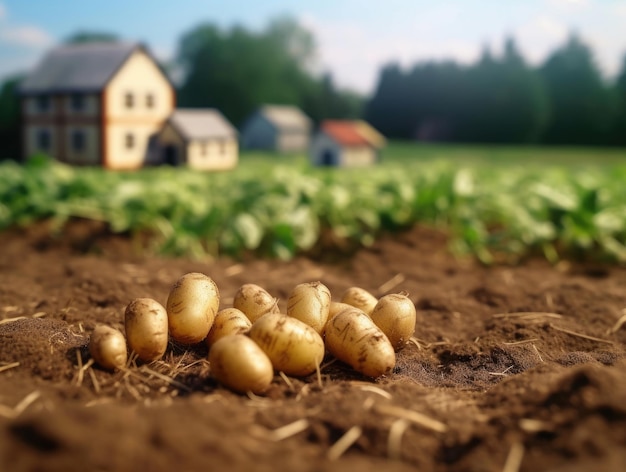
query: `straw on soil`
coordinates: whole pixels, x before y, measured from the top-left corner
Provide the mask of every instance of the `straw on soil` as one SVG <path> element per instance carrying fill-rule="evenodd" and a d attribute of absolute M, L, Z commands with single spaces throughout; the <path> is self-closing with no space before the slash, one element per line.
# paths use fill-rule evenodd
<path fill-rule="evenodd" d="M 433 419 L 419 412 L 391 405 L 383 404 L 377 404 L 374 409 L 378 413 L 405 419 L 419 425 L 437 432 L 443 433 L 447 431 L 447 426 L 443 423 Z"/>
<path fill-rule="evenodd" d="M 331 461 L 337 460 L 359 439 L 362 434 L 362 428 L 358 425 L 353 426 L 340 437 L 330 448 L 327 453 L 327 458 Z"/>
<path fill-rule="evenodd" d="M 392 424 L 389 431 L 387 448 L 388 450 L 388 457 L 393 460 L 401 460 L 401 448 L 402 438 L 406 430 L 410 426 L 410 422 L 406 419 L 396 419 Z"/>

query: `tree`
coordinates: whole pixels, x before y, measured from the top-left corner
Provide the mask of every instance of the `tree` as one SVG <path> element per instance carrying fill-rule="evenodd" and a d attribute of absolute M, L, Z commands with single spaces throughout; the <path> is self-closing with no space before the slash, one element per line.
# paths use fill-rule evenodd
<path fill-rule="evenodd" d="M 319 80 L 311 82 L 311 87 L 303 94 L 301 105 L 304 112 L 316 122 L 329 118 L 336 119 L 355 119 L 361 117 L 362 99 L 360 95 L 350 91 L 343 90 L 339 90 L 334 83 L 333 76 L 329 73 L 325 73 Z"/>
<path fill-rule="evenodd" d="M 20 157 L 20 150 L 21 146 L 20 141 L 21 134 L 20 121 L 20 103 L 17 91 L 19 83 L 23 77 L 17 76 L 6 80 L 0 89 L 0 143 L 2 143 L 0 159 L 13 159 L 18 160 Z"/>
<path fill-rule="evenodd" d="M 504 53 L 501 59 L 495 59 L 487 49 L 484 53 L 481 60 L 470 69 L 468 78 L 470 91 L 468 95 L 470 102 L 464 105 L 475 112 L 474 118 L 466 122 L 465 140 L 494 143 L 523 143 L 536 142 L 547 125 L 548 115 L 548 104 L 544 85 L 538 73 L 527 66 L 513 39 L 509 37 L 505 42 Z"/>
<path fill-rule="evenodd" d="M 616 104 L 616 115 L 613 126 L 611 143 L 623 146 L 626 145 L 626 55 L 625 53 L 622 63 L 621 70 L 615 81 L 614 88 L 614 93 Z"/>
<path fill-rule="evenodd" d="M 550 113 L 547 93 L 544 82 L 537 71 L 529 67 L 517 47 L 513 38 L 507 38 L 505 42 L 504 53 L 502 61 L 503 77 L 501 106 L 504 112 L 501 116 L 497 141 L 501 142 L 522 143 L 533 143 L 538 142 L 548 123 Z"/>
<path fill-rule="evenodd" d="M 594 145 L 606 143 L 615 114 L 615 109 L 610 92 L 604 84 L 594 63 L 591 50 L 573 33 L 566 44 L 551 54 L 540 70 L 542 76 L 547 88 L 551 112 L 551 119 L 543 138 L 544 142 L 552 144 L 565 144 Z"/>
<path fill-rule="evenodd" d="M 397 138 L 410 138 L 412 125 L 410 120 L 411 106 L 406 96 L 407 88 L 407 81 L 404 73 L 398 64 L 392 63 L 383 67 L 373 96 L 366 105 L 365 114 L 365 119 L 386 136 Z"/>
<path fill-rule="evenodd" d="M 281 18 L 271 22 L 265 30 L 258 33 L 250 31 L 239 25 L 225 31 L 211 24 L 202 24 L 182 37 L 176 60 L 183 70 L 183 80 L 179 92 L 179 102 L 182 106 L 199 107 L 217 107 L 232 121 L 237 124 L 262 103 L 276 103 L 300 105 L 304 96 L 314 89 L 314 80 L 306 69 L 314 55 L 314 42 L 311 35 L 294 21 L 286 18 Z"/>

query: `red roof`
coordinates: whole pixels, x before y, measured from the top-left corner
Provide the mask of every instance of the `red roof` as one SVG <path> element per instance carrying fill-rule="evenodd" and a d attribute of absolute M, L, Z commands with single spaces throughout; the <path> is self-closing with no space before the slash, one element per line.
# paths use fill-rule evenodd
<path fill-rule="evenodd" d="M 371 143 L 365 138 L 358 127 L 357 122 L 351 121 L 328 120 L 321 123 L 321 130 L 328 135 L 339 144 L 345 146 L 357 146 L 370 145 Z"/>

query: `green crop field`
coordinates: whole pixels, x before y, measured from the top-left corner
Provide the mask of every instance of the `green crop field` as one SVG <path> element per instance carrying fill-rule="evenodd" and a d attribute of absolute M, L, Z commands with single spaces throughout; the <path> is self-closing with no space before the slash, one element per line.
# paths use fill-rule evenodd
<path fill-rule="evenodd" d="M 156 252 L 194 256 L 229 254 L 238 255 L 246 251 L 287 259 L 318 244 L 321 234 L 333 233 L 337 238 L 357 244 L 371 244 L 382 232 L 399 231 L 418 223 L 448 231 L 452 251 L 473 254 L 486 263 L 503 258 L 511 260 L 537 252 L 553 262 L 564 256 L 626 261 L 626 150 L 418 145 L 410 143 L 390 143 L 377 166 L 358 169 L 312 168 L 304 156 L 282 156 L 260 153 L 243 153 L 238 168 L 230 172 L 205 173 L 182 168 L 154 168 L 133 172 L 112 172 L 94 168 L 72 168 L 39 157 L 24 165 L 8 162 L 0 163 L 0 229 L 29 224 L 42 219 L 51 219 L 53 230 L 61 231 L 65 222 L 74 216 L 105 221 L 114 232 L 150 234 Z"/>

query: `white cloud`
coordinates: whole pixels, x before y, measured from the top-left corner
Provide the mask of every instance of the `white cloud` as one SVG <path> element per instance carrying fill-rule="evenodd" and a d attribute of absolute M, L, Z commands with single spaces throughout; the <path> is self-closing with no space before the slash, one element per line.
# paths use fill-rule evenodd
<path fill-rule="evenodd" d="M 537 34 L 545 38 L 546 42 L 551 42 L 555 41 L 559 42 L 565 40 L 568 35 L 568 27 L 564 24 L 553 18 L 545 15 L 542 15 L 535 18 L 533 22 L 533 28 Z"/>
<path fill-rule="evenodd" d="M 616 3 L 613 7 L 613 12 L 618 16 L 626 18 L 626 3 Z"/>
<path fill-rule="evenodd" d="M 54 39 L 44 30 L 36 26 L 25 25 L 21 26 L 12 26 L 4 27 L 0 32 L 0 40 L 17 45 L 35 48 L 47 47 L 53 43 Z"/>

